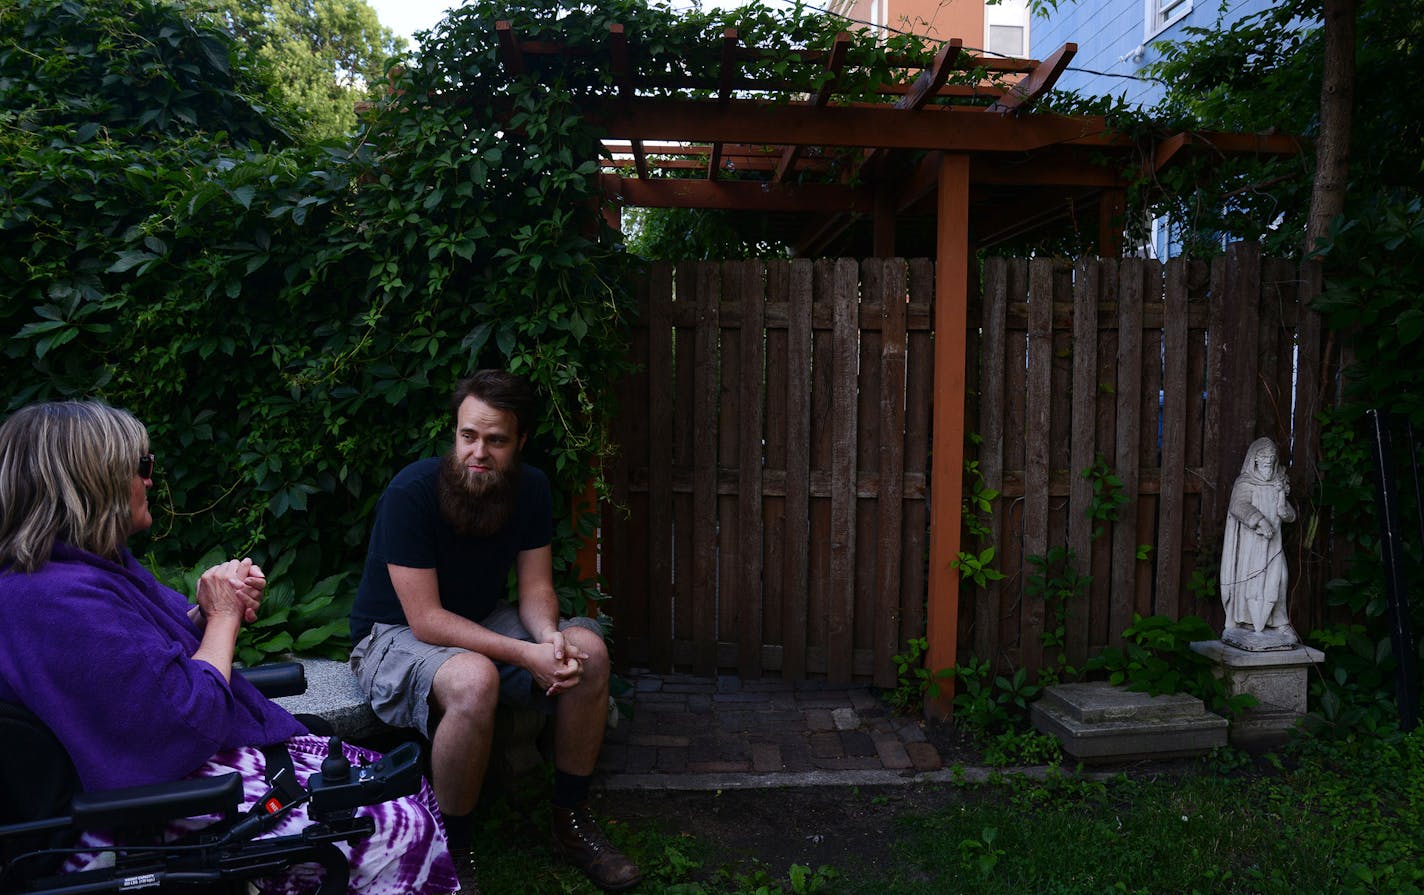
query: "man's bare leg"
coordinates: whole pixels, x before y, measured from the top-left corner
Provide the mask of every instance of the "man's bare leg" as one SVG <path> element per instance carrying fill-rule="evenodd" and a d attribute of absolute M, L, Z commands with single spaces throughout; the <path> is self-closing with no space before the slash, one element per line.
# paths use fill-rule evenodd
<path fill-rule="evenodd" d="M 473 653 L 464 653 L 447 659 L 435 674 L 430 695 L 433 709 L 443 713 L 431 741 L 431 766 L 432 786 L 442 813 L 452 816 L 468 815 L 477 803 L 490 754 L 495 712 L 499 694 L 499 676 L 494 664 L 486 657 Z"/>
<path fill-rule="evenodd" d="M 587 799 L 588 779 L 595 769 L 607 722 L 610 665 L 606 648 L 600 635 L 581 628 L 570 628 L 565 631 L 566 642 L 588 655 L 579 685 L 557 697 L 555 713 L 555 800 L 552 810 L 553 832 L 556 849 L 568 861 L 579 868 L 599 887 L 609 891 L 620 891 L 637 885 L 642 877 L 637 865 L 611 845 L 588 810 Z M 563 791 L 563 802 L 560 795 L 560 786 L 568 787 Z"/>
<path fill-rule="evenodd" d="M 610 664 L 606 647 L 601 636 L 584 628 L 570 627 L 564 631 L 566 643 L 590 656 L 583 663 L 583 674 L 578 686 L 558 696 L 555 711 L 555 767 L 567 773 L 588 776 L 594 772 L 607 725 Z"/>

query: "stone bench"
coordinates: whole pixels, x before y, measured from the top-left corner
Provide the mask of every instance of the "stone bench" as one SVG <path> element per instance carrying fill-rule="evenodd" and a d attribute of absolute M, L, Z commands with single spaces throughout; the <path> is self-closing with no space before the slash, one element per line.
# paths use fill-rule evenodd
<path fill-rule="evenodd" d="M 393 729 L 377 718 L 367 702 L 348 664 L 335 660 L 303 658 L 298 660 L 304 668 L 308 688 L 303 695 L 276 698 L 277 703 L 293 714 L 308 714 L 318 716 L 331 725 L 339 736 L 348 741 L 359 742 L 391 733 Z"/>
<path fill-rule="evenodd" d="M 306 676 L 307 690 L 303 695 L 277 698 L 276 702 L 291 713 L 314 715 L 323 719 L 346 741 L 385 748 L 395 740 L 418 736 L 414 731 L 402 730 L 387 725 L 374 714 L 347 663 L 325 659 L 299 658 Z M 496 715 L 495 738 L 491 759 L 491 768 L 502 765 L 501 770 L 518 776 L 537 767 L 545 760 L 538 743 L 546 721 L 544 716 L 532 709 L 516 710 L 501 707 Z"/>

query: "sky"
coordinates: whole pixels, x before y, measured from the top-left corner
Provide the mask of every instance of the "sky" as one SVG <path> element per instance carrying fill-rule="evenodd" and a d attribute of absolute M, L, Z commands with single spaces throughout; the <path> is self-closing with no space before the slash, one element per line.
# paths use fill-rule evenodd
<path fill-rule="evenodd" d="M 415 42 L 413 36 L 416 31 L 429 29 L 442 19 L 446 10 L 452 6 L 461 6 L 460 0 L 367 0 L 368 4 L 375 10 L 381 22 L 398 34 L 405 36 L 413 47 Z"/>
<path fill-rule="evenodd" d="M 451 7 L 463 5 L 463 0 L 367 0 L 368 4 L 375 10 L 380 21 L 398 34 L 405 36 L 414 48 L 413 34 L 417 31 L 430 29 L 443 18 L 446 10 Z M 702 7 L 737 5 L 738 0 L 703 0 Z M 674 7 L 686 4 L 673 3 Z"/>

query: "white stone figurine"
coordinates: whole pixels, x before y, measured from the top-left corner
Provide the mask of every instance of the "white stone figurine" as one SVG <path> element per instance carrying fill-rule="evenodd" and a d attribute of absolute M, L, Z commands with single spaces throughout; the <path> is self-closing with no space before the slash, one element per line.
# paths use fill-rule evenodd
<path fill-rule="evenodd" d="M 1289 622 L 1287 611 L 1288 572 L 1281 525 L 1296 520 L 1296 513 L 1287 500 L 1289 485 L 1277 458 L 1277 449 L 1272 439 L 1263 437 L 1253 442 L 1247 450 L 1240 474 L 1233 485 L 1225 527 L 1220 578 L 1220 591 L 1226 615 L 1222 642 L 1242 649 L 1254 651 L 1292 649 L 1299 645 L 1299 638 Z"/>

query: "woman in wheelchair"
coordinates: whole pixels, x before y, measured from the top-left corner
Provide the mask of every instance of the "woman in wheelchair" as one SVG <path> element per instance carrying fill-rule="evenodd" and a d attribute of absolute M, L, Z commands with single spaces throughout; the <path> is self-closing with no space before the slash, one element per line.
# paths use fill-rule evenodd
<path fill-rule="evenodd" d="M 155 468 L 145 427 L 131 414 L 97 402 L 62 402 L 25 406 L 0 425 L 0 701 L 21 704 L 39 717 L 65 747 L 85 792 L 241 772 L 245 802 L 256 802 L 267 791 L 265 754 L 283 742 L 303 787 L 327 757 L 327 743 L 233 672 L 234 645 L 241 625 L 254 621 L 265 583 L 261 570 L 247 559 L 227 561 L 204 572 L 197 586 L 196 605 L 159 583 L 126 549 L 126 539 L 152 525 L 146 494 Z M 433 795 L 424 781 L 417 794 L 356 809 L 374 819 L 374 835 L 338 844 L 351 865 L 349 891 L 375 895 L 448 892 L 459 889 Z M 65 871 L 84 871 L 105 861 L 102 851 L 114 841 L 90 830 L 77 843 L 86 851 L 67 860 Z M 296 871 L 260 884 L 268 892 L 303 892 L 313 882 Z M 301 831 L 310 823 L 303 804 L 284 816 L 269 836 Z M 177 836 L 210 820 L 170 821 L 168 833 Z M 348 744 L 346 759 L 370 763 L 376 755 Z"/>

